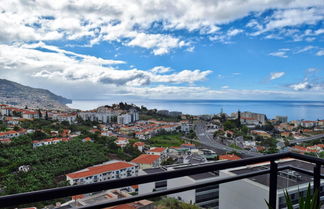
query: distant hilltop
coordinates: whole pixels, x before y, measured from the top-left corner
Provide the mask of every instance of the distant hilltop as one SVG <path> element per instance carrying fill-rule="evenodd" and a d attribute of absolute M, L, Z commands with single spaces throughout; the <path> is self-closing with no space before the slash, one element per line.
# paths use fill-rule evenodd
<path fill-rule="evenodd" d="M 0 79 L 0 104 L 7 104 L 24 107 L 27 106 L 30 108 L 53 109 L 70 109 L 65 105 L 73 102 L 72 100 L 56 95 L 48 90 L 44 89 L 34 88 L 22 85 L 18 83 L 4 79 Z"/>

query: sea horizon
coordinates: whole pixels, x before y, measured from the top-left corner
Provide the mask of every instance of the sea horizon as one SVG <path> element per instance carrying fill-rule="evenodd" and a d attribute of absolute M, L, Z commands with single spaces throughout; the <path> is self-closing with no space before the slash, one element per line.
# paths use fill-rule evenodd
<path fill-rule="evenodd" d="M 316 120 L 324 118 L 324 101 L 291 100 L 210 100 L 206 99 L 200 100 L 185 100 L 181 99 L 177 100 L 149 99 L 131 99 L 127 100 L 123 99 L 116 99 L 112 100 L 102 99 L 73 99 L 72 104 L 68 104 L 69 107 L 82 110 L 90 110 L 105 105 L 110 105 L 115 103 L 124 102 L 140 106 L 142 105 L 150 109 L 166 110 L 173 111 L 180 111 L 185 114 L 197 115 L 212 114 L 217 114 L 222 111 L 228 114 L 239 110 L 243 112 L 246 111 L 266 114 L 267 118 L 270 119 L 275 118 L 275 116 L 288 116 L 288 120 Z"/>

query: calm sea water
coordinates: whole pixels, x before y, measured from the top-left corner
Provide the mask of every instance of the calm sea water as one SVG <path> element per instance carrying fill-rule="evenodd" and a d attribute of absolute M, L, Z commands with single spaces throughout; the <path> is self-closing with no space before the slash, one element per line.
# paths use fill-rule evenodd
<path fill-rule="evenodd" d="M 324 119 L 324 101 L 253 101 L 231 100 L 134 100 L 132 101 L 124 101 L 122 102 L 132 103 L 138 105 L 143 105 L 149 108 L 163 109 L 175 111 L 180 111 L 184 113 L 196 115 L 207 114 L 212 114 L 219 113 L 223 108 L 223 112 L 230 113 L 234 112 L 238 110 L 243 111 L 248 111 L 266 114 L 268 118 L 273 118 L 278 115 L 288 116 L 288 120 L 296 120 L 300 119 L 311 120 Z M 93 100 L 74 100 L 73 103 L 68 105 L 70 107 L 85 110 L 93 109 L 99 106 L 106 105 L 110 105 L 121 101 Z"/>

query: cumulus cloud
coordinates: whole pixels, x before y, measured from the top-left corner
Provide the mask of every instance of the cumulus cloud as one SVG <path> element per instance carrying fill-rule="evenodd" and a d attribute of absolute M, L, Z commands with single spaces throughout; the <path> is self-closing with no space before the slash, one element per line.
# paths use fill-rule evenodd
<path fill-rule="evenodd" d="M 151 72 L 161 74 L 171 71 L 171 68 L 163 66 L 157 66 L 155 67 L 150 70 Z"/>
<path fill-rule="evenodd" d="M 297 91 L 308 89 L 311 89 L 312 87 L 312 86 L 309 82 L 305 81 L 303 82 L 302 82 L 290 85 L 291 88 Z"/>
<path fill-rule="evenodd" d="M 84 0 L 76 1 L 71 0 L 50 2 L 42 1 L 27 1 L 13 0 L 1 5 L 0 20 L 0 26 L 2 30 L 0 34 L 0 43 L 10 43 L 14 41 L 59 40 L 63 39 L 71 41 L 76 40 L 88 41 L 90 46 L 105 41 L 110 41 L 120 42 L 127 46 L 135 46 L 151 50 L 154 55 L 163 55 L 174 49 L 184 47 L 189 49 L 193 48 L 186 39 L 172 32 L 179 30 L 184 30 L 190 33 L 197 31 L 201 34 L 214 34 L 220 30 L 220 26 L 255 13 L 261 13 L 269 9 L 275 9 L 274 14 L 260 23 L 256 22 L 251 22 L 247 25 L 256 29 L 269 31 L 280 27 L 293 26 L 304 24 L 314 24 L 323 19 L 323 4 L 317 0 L 300 0 L 282 1 L 278 0 L 266 1 L 252 0 L 248 1 L 234 0 L 223 1 L 219 0 L 179 0 L 173 1 L 169 0 L 159 1 L 152 0 L 144 1 L 123 0 L 95 1 L 88 1 Z M 233 29 L 228 32 L 227 36 L 234 36 L 242 32 L 242 29 Z M 320 29 L 313 34 L 322 34 Z M 152 33 L 154 27 L 159 29 Z"/>
<path fill-rule="evenodd" d="M 279 78 L 285 75 L 285 72 L 273 72 L 275 73 L 271 73 L 270 76 L 270 80 L 274 80 Z"/>
<path fill-rule="evenodd" d="M 303 47 L 305 48 L 300 49 L 295 52 L 297 54 L 301 53 L 306 52 L 315 48 L 316 47 L 310 45 L 308 46 Z"/>
<path fill-rule="evenodd" d="M 69 81 L 86 81 L 96 83 L 109 84 L 113 84 L 117 86 L 125 85 L 132 86 L 139 86 L 148 85 L 152 82 L 163 83 L 187 83 L 192 84 L 198 81 L 204 80 L 212 71 L 208 70 L 202 71 L 198 69 L 194 70 L 184 70 L 170 74 L 164 74 L 170 71 L 170 68 L 159 66 L 155 67 L 148 71 L 136 69 L 126 70 L 114 68 L 113 65 L 118 65 L 126 63 L 120 60 L 109 60 L 86 55 L 79 54 L 72 52 L 60 49 L 54 46 L 47 45 L 43 43 L 39 43 L 37 44 L 27 44 L 11 46 L 5 45 L 0 45 L 0 67 L 7 69 L 19 71 L 24 74 L 28 74 L 35 77 L 44 78 L 52 80 Z M 51 50 L 49 51 L 40 51 L 39 48 Z"/>
<path fill-rule="evenodd" d="M 285 51 L 276 51 L 278 52 L 273 52 L 269 53 L 270 56 L 274 56 L 284 58 L 288 58 L 287 52 Z"/>
<path fill-rule="evenodd" d="M 281 28 L 289 26 L 296 26 L 304 24 L 314 24 L 322 20 L 324 16 L 324 12 L 322 8 L 311 8 L 307 9 L 295 9 L 281 10 L 275 11 L 273 15 L 271 16 L 270 21 L 266 24 L 265 31 Z"/>
<path fill-rule="evenodd" d="M 324 50 L 322 50 L 324 49 L 320 50 L 315 54 L 318 56 L 324 56 Z"/>
<path fill-rule="evenodd" d="M 228 31 L 227 34 L 229 36 L 235 36 L 243 32 L 243 30 L 241 29 L 232 29 Z"/>

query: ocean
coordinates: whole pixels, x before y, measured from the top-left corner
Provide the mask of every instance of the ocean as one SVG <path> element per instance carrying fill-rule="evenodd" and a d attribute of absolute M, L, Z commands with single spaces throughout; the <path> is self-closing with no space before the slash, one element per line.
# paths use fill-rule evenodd
<path fill-rule="evenodd" d="M 181 111 L 183 113 L 195 115 L 210 114 L 216 114 L 223 110 L 223 112 L 230 114 L 239 110 L 242 112 L 247 111 L 266 114 L 269 119 L 271 119 L 278 115 L 283 116 L 288 116 L 288 120 L 311 120 L 324 119 L 324 101 L 274 101 L 230 100 L 133 100 L 129 101 L 122 101 L 123 102 L 132 103 L 138 105 L 138 106 L 143 105 L 148 108 L 151 109 L 155 108 L 159 110 Z M 69 107 L 84 110 L 89 110 L 104 105 L 110 105 L 121 101 L 96 100 L 73 100 L 73 103 L 68 105 Z"/>

